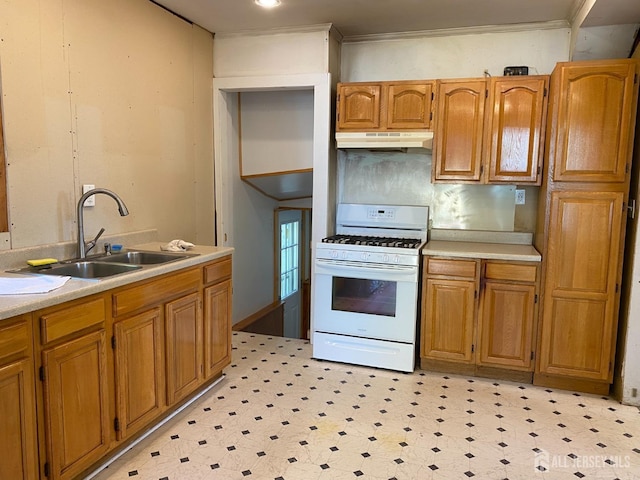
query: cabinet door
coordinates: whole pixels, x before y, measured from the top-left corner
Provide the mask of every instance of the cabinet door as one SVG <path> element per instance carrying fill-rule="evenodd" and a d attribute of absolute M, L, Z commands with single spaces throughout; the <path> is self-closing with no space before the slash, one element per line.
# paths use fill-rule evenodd
<path fill-rule="evenodd" d="M 231 281 L 227 280 L 206 288 L 204 292 L 204 320 L 205 338 L 204 342 L 205 356 L 205 378 L 209 378 L 218 373 L 230 363 L 231 355 Z"/>
<path fill-rule="evenodd" d="M 0 367 L 0 450 L 3 458 L 0 462 L 0 478 L 4 479 L 27 480 L 34 480 L 38 478 L 35 397 L 32 360 L 28 359 L 23 359 Z"/>
<path fill-rule="evenodd" d="M 473 333 L 475 314 L 475 281 L 438 279 L 428 278 L 425 284 L 422 327 L 422 357 L 470 363 L 473 361 Z"/>
<path fill-rule="evenodd" d="M 542 316 L 539 370 L 544 373 L 570 376 L 596 380 L 612 380 L 611 363 L 617 323 L 618 301 L 617 288 L 621 250 L 621 232 L 623 228 L 623 192 L 556 191 L 551 193 L 549 238 L 545 261 L 546 265 L 545 293 Z"/>
<path fill-rule="evenodd" d="M 401 83 L 389 85 L 387 89 L 387 112 L 386 127 L 389 129 L 418 129 L 422 130 L 430 128 L 431 124 L 431 108 L 433 88 L 433 83 L 415 84 Z"/>
<path fill-rule="evenodd" d="M 185 397 L 199 386 L 203 377 L 203 349 L 202 316 L 200 294 L 193 293 L 165 305 L 167 373 L 166 379 L 167 385 L 167 401 L 170 405 Z"/>
<path fill-rule="evenodd" d="M 160 308 L 114 323 L 114 344 L 117 418 L 119 426 L 118 440 L 126 438 L 146 425 L 155 417 L 164 411 L 165 404 L 164 383 L 165 370 L 164 365 L 164 341 Z"/>
<path fill-rule="evenodd" d="M 636 62 L 631 60 L 587 64 L 575 63 L 559 64 L 553 74 L 552 101 L 556 110 L 553 115 L 553 145 L 551 150 L 555 160 L 553 175 L 554 181 L 595 182 L 624 182 L 627 170 L 630 166 L 634 122 L 637 99 L 637 90 L 634 85 Z"/>
<path fill-rule="evenodd" d="M 433 164 L 433 181 L 444 180 L 469 181 L 480 182 L 482 170 L 481 170 L 484 114 L 485 108 L 486 81 L 482 79 L 473 81 L 439 81 L 437 89 L 437 106 L 434 137 Z"/>
<path fill-rule="evenodd" d="M 505 367 L 532 370 L 533 333 L 535 302 L 535 285 L 486 281 L 482 297 L 482 306 L 478 324 L 479 364 Z"/>
<path fill-rule="evenodd" d="M 487 121 L 485 127 L 487 137 L 485 147 L 486 163 L 489 169 L 488 182 L 517 184 L 528 183 L 539 183 L 543 148 L 544 131 L 546 118 L 546 95 L 548 79 L 545 75 L 534 77 L 493 77 L 490 82 Z"/>
<path fill-rule="evenodd" d="M 337 130 L 370 130 L 380 128 L 380 117 L 382 86 L 380 84 L 364 85 L 351 85 L 347 84 L 338 86 L 338 97 L 337 101 L 338 107 Z"/>
<path fill-rule="evenodd" d="M 45 413 L 50 479 L 66 479 L 74 477 L 102 457 L 108 451 L 110 440 L 110 424 L 108 400 L 108 389 L 105 330 L 100 330 L 43 351 Z"/>

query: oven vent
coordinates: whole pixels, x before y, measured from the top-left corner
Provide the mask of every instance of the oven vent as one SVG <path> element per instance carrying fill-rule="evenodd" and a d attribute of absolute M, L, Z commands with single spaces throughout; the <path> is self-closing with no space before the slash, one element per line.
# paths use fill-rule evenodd
<path fill-rule="evenodd" d="M 336 137 L 337 147 L 341 149 L 357 148 L 366 149 L 390 149 L 413 148 L 422 148 L 431 150 L 433 142 L 433 132 L 429 131 L 423 131 L 419 132 L 337 132 Z"/>

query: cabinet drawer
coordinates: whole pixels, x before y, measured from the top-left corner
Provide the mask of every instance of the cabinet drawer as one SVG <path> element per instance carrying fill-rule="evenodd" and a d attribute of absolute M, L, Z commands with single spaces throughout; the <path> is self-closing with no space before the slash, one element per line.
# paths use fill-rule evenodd
<path fill-rule="evenodd" d="M 43 344 L 51 342 L 89 327 L 103 324 L 105 320 L 105 303 L 104 296 L 93 300 L 81 302 L 63 309 L 48 313 L 46 312 L 40 316 L 41 340 Z"/>
<path fill-rule="evenodd" d="M 477 262 L 474 260 L 465 260 L 449 259 L 435 258 L 427 257 L 427 275 L 437 275 L 457 277 L 464 277 L 473 278 L 476 276 L 477 266 Z"/>
<path fill-rule="evenodd" d="M 529 265 L 520 264 L 498 263 L 486 263 L 485 272 L 484 276 L 486 279 L 499 280 L 509 280 L 522 282 L 535 283 L 537 276 L 537 265 L 533 264 Z"/>
<path fill-rule="evenodd" d="M 0 325 L 0 363 L 2 363 L 2 359 L 8 357 L 16 355 L 22 352 L 26 354 L 29 352 L 30 336 L 28 326 L 26 321 L 4 327 Z"/>
<path fill-rule="evenodd" d="M 217 282 L 231 277 L 232 271 L 232 265 L 230 257 L 226 257 L 204 266 L 204 283 L 207 284 Z"/>
<path fill-rule="evenodd" d="M 150 306 L 158 305 L 178 296 L 184 293 L 197 290 L 200 284 L 200 268 L 195 268 L 170 274 L 159 279 L 148 282 L 113 294 L 113 317 L 125 314 Z"/>

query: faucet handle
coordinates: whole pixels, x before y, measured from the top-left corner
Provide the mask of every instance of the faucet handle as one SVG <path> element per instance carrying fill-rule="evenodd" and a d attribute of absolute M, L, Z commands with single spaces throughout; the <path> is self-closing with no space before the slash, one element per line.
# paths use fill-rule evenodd
<path fill-rule="evenodd" d="M 105 230 L 104 228 L 101 228 L 97 235 L 96 235 L 94 239 L 89 242 L 86 243 L 86 252 L 84 253 L 88 253 L 91 249 L 93 249 L 97 243 L 98 240 Z"/>

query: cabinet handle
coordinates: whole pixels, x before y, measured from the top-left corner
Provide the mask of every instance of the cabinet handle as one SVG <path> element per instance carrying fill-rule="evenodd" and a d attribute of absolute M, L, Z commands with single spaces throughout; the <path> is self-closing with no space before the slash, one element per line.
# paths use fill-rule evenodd
<path fill-rule="evenodd" d="M 628 205 L 626 206 L 628 218 L 633 219 L 635 218 L 636 200 L 634 199 L 630 199 Z"/>

